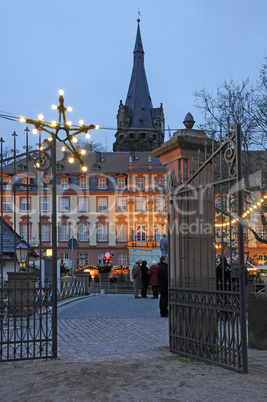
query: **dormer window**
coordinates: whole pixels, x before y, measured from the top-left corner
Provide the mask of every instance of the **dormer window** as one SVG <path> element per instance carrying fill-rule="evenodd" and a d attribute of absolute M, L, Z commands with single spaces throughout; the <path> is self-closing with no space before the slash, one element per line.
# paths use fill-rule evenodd
<path fill-rule="evenodd" d="M 118 189 L 125 189 L 125 178 L 121 178 L 117 179 L 118 181 Z"/>
<path fill-rule="evenodd" d="M 68 179 L 66 178 L 61 178 L 61 182 L 60 180 L 61 185 L 61 189 L 64 190 L 68 189 Z"/>
<path fill-rule="evenodd" d="M 98 189 L 103 190 L 105 190 L 107 188 L 106 183 L 106 178 L 98 178 Z"/>

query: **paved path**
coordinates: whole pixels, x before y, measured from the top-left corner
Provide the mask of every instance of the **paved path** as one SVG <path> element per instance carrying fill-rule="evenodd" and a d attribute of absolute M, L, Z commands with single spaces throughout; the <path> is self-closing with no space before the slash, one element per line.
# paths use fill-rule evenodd
<path fill-rule="evenodd" d="M 75 360 L 82 361 L 92 360 L 110 357 L 111 358 L 123 356 L 130 354 L 139 354 L 146 351 L 168 347 L 168 319 L 160 317 L 158 304 L 159 300 L 150 298 L 144 299 L 136 299 L 131 295 L 102 295 L 84 299 L 59 307 L 58 314 L 58 357 L 68 360 L 75 356 Z"/>

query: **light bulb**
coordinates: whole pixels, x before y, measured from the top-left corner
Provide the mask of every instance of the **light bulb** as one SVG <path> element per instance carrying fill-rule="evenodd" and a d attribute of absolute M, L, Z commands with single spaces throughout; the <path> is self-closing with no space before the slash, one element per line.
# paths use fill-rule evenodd
<path fill-rule="evenodd" d="M 84 120 L 79 120 L 79 125 L 82 126 L 84 125 Z"/>
<path fill-rule="evenodd" d="M 54 126 L 56 126 L 57 122 L 53 120 L 52 122 L 51 120 L 51 125 Z"/>
<path fill-rule="evenodd" d="M 67 111 L 70 112 L 72 112 L 73 109 L 70 105 L 68 108 L 67 106 Z"/>
<path fill-rule="evenodd" d="M 54 110 L 58 109 L 56 108 L 58 107 L 54 104 L 50 107 Z"/>
<path fill-rule="evenodd" d="M 86 155 L 86 150 L 84 149 L 82 149 L 80 153 L 82 154 L 80 155 Z"/>
<path fill-rule="evenodd" d="M 71 121 L 67 121 L 66 123 L 69 127 L 70 125 L 71 127 L 72 123 Z"/>
<path fill-rule="evenodd" d="M 43 114 L 39 114 L 38 117 L 39 120 L 43 120 L 44 118 Z"/>
<path fill-rule="evenodd" d="M 39 168 L 40 167 L 40 163 L 38 161 L 35 165 L 36 168 Z"/>
<path fill-rule="evenodd" d="M 77 143 L 78 141 L 78 139 L 77 138 L 73 138 L 72 141 L 73 143 Z"/>
<path fill-rule="evenodd" d="M 85 172 L 89 169 L 85 166 L 82 166 L 82 171 Z"/>
<path fill-rule="evenodd" d="M 52 136 L 51 138 L 50 136 L 48 139 L 49 142 L 52 142 L 53 140 Z"/>
<path fill-rule="evenodd" d="M 92 136 L 88 133 L 85 134 L 86 139 L 90 139 L 91 137 Z"/>
<path fill-rule="evenodd" d="M 25 123 L 26 121 L 27 120 L 23 117 L 21 117 L 20 120 L 20 122 Z"/>
<path fill-rule="evenodd" d="M 101 127 L 99 125 L 95 125 L 95 129 L 99 129 Z"/>
<path fill-rule="evenodd" d="M 66 150 L 67 149 L 63 146 L 61 149 L 62 152 L 65 152 Z"/>
<path fill-rule="evenodd" d="M 71 157 L 68 159 L 69 163 L 74 163 L 74 159 L 75 158 Z"/>
<path fill-rule="evenodd" d="M 38 130 L 36 128 L 32 130 L 32 133 L 36 135 L 37 133 L 38 135 Z"/>
<path fill-rule="evenodd" d="M 64 94 L 64 90 L 60 89 L 58 92 L 60 96 L 63 96 Z"/>

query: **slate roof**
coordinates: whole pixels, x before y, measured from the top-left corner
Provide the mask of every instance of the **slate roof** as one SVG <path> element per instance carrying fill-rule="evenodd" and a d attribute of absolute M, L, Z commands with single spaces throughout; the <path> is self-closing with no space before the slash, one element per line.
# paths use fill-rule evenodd
<path fill-rule="evenodd" d="M 20 242 L 21 237 L 8 225 L 4 219 L 0 217 L 0 253 L 1 255 L 1 251 L 2 237 L 3 235 L 3 253 L 6 254 L 14 254 L 14 251 Z"/>
<path fill-rule="evenodd" d="M 87 174 L 98 175 L 102 173 L 109 174 L 121 174 L 129 172 L 129 159 L 131 155 L 133 169 L 137 168 L 140 166 L 148 166 L 148 159 L 151 158 L 152 171 L 161 168 L 163 172 L 166 170 L 162 165 L 158 158 L 154 157 L 150 152 L 92 152 L 83 157 L 85 164 L 88 168 Z M 57 165 L 61 165 L 61 169 L 57 169 L 57 174 L 82 174 L 80 165 L 76 160 L 72 165 L 68 161 L 66 157 L 65 159 L 58 161 Z M 3 168 L 4 173 L 7 174 L 13 175 L 14 171 L 14 167 L 12 163 Z M 29 159 L 29 171 L 35 173 L 36 175 L 37 171 L 33 166 L 36 161 Z M 32 178 L 32 187 L 34 187 L 34 178 Z M 17 192 L 20 192 L 20 186 L 17 187 Z"/>
<path fill-rule="evenodd" d="M 138 25 L 135 45 L 134 52 L 134 61 L 132 73 L 129 87 L 128 92 L 126 99 L 125 106 L 128 107 L 129 113 L 131 119 L 129 128 L 131 127 L 136 128 L 140 128 L 153 129 L 152 116 L 152 111 L 153 107 L 150 95 L 145 71 L 144 62 L 144 52 L 141 38 L 139 20 Z"/>

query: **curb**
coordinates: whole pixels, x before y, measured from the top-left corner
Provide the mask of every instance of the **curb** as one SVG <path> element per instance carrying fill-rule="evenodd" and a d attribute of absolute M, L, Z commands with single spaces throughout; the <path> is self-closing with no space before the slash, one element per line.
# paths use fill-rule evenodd
<path fill-rule="evenodd" d="M 94 293 L 96 294 L 91 294 L 86 296 L 74 297 L 64 300 L 62 300 L 57 303 L 57 307 L 59 308 L 66 305 L 71 303 L 77 301 L 89 298 L 96 296 L 99 296 L 99 293 Z"/>

